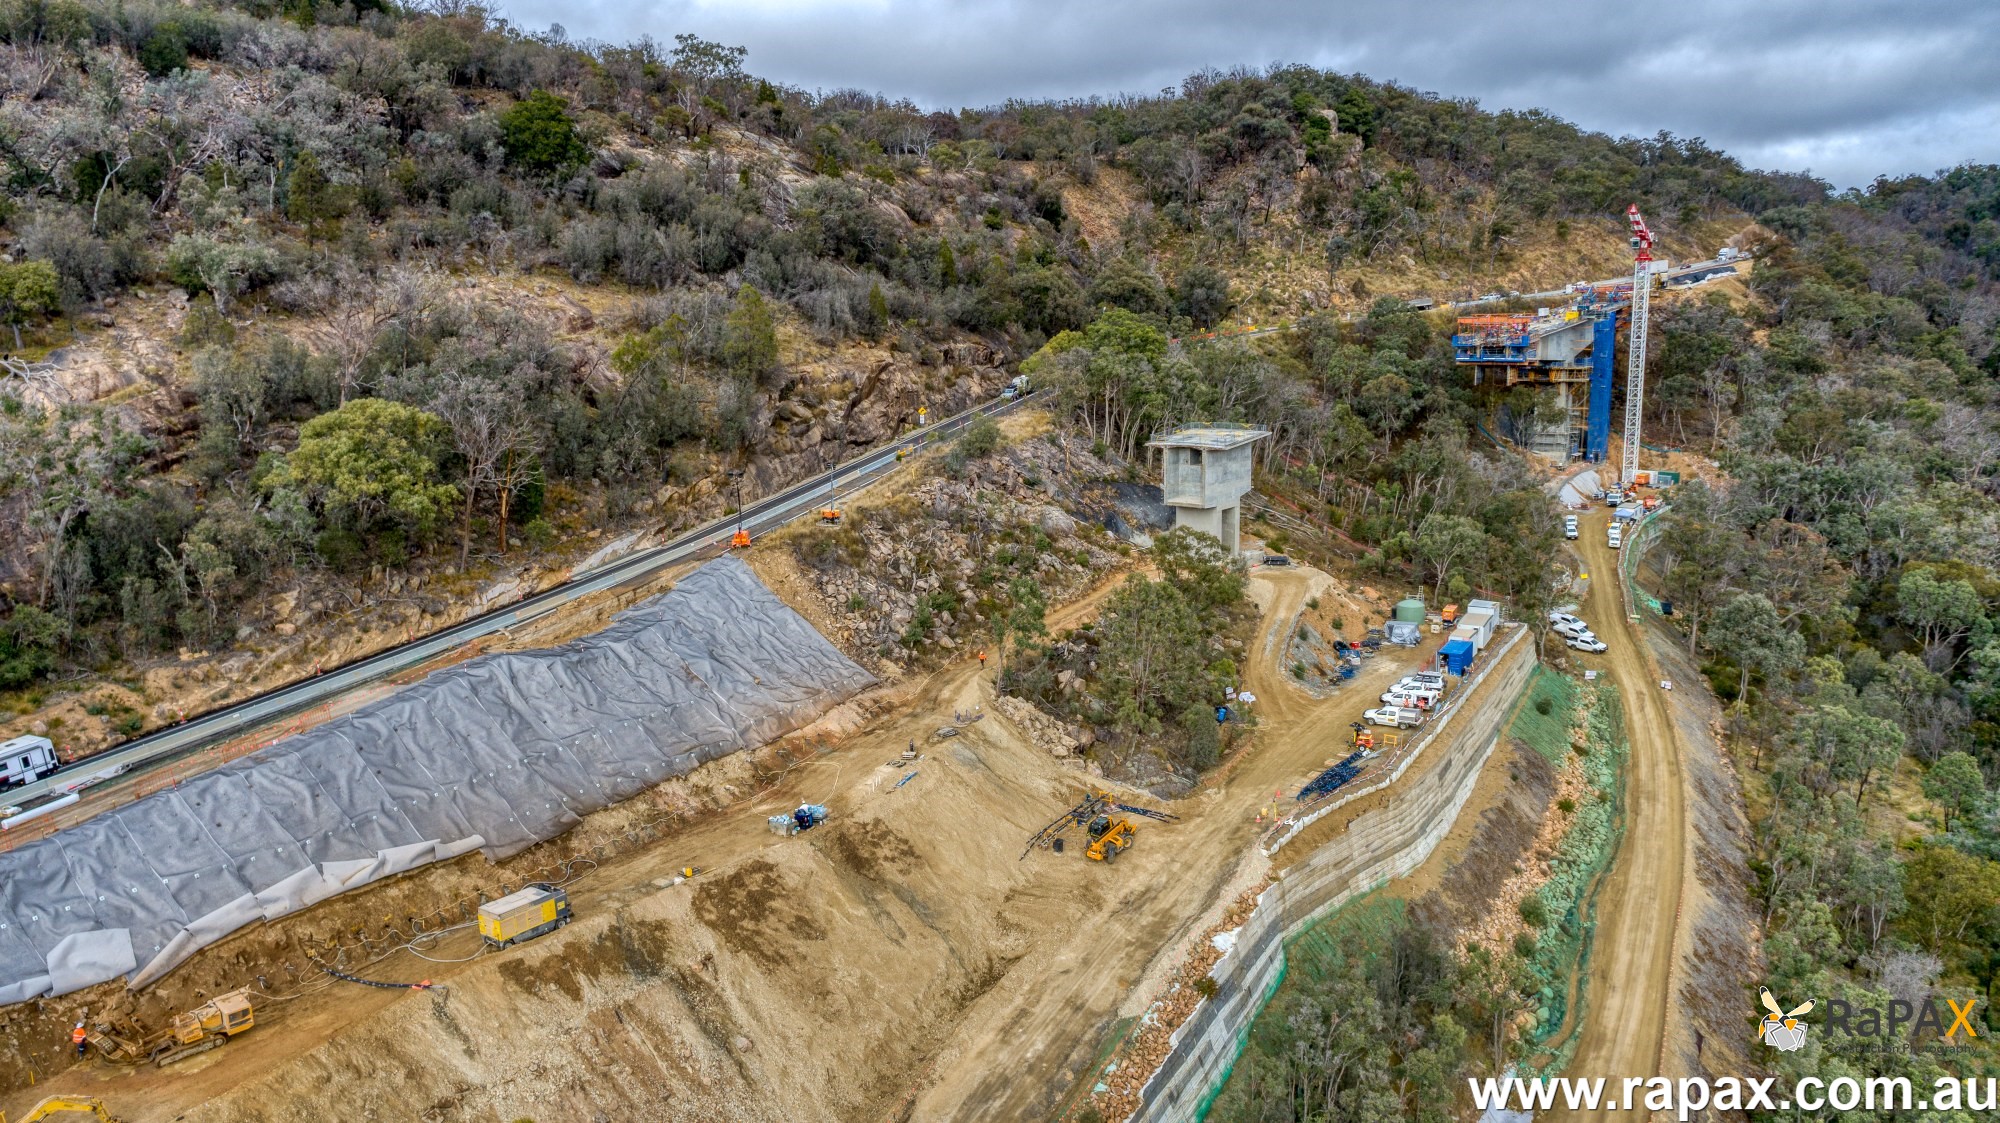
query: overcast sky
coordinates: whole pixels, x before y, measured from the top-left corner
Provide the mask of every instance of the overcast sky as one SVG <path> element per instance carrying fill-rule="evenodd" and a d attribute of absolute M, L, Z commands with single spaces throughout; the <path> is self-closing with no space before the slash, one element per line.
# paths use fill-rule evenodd
<path fill-rule="evenodd" d="M 1754 167 L 1811 171 L 1841 187 L 1865 184 L 1878 174 L 1927 173 L 1964 161 L 2000 162 L 2000 0 L 1681 0 L 1675 3 L 1547 0 L 755 0 L 501 0 L 502 15 L 527 28 L 560 23 L 572 37 L 622 42 L 647 33 L 666 43 L 680 31 L 748 48 L 751 72 L 807 90 L 855 87 L 940 108 L 993 105 L 1009 97 L 1077 97 L 1159 91 L 1197 68 L 1293 62 L 1354 72 L 1499 108 L 1542 108 L 1587 127 L 1616 134 L 1700 136 Z"/>

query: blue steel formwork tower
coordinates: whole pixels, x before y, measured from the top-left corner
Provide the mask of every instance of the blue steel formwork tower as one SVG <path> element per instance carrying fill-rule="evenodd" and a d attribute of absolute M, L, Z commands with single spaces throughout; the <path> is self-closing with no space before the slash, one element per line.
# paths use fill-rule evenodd
<path fill-rule="evenodd" d="M 1608 434 L 1611 416 L 1617 325 L 1618 319 L 1615 308 L 1607 307 L 1596 317 L 1591 354 L 1592 363 L 1589 387 L 1589 399 L 1583 459 L 1599 463 L 1608 457 Z"/>
<path fill-rule="evenodd" d="M 1461 316 L 1453 339 L 1455 362 L 1472 370 L 1473 384 L 1509 388 L 1525 385 L 1553 398 L 1558 405 L 1556 422 L 1512 419 L 1509 436 L 1527 449 L 1562 464 L 1578 456 L 1593 460 L 1604 459 L 1608 451 L 1617 294 L 1592 292 L 1573 306 L 1528 313 Z"/>

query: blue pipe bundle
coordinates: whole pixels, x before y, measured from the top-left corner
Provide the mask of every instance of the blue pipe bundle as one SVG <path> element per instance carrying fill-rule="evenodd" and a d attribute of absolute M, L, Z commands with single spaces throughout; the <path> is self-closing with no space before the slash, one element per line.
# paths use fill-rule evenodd
<path fill-rule="evenodd" d="M 1297 795 L 1297 801 L 1307 801 L 1333 792 L 1360 774 L 1364 753 L 1358 750 L 1337 764 L 1321 773 L 1305 785 Z"/>

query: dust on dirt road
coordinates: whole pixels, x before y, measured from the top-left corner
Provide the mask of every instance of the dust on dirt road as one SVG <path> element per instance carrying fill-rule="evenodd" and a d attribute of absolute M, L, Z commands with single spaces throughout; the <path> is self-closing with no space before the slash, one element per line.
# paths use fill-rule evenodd
<path fill-rule="evenodd" d="M 1577 545 L 1591 579 L 1579 613 L 1609 646 L 1606 654 L 1579 656 L 1583 666 L 1608 672 L 1620 695 L 1631 749 L 1625 784 L 1626 813 L 1623 839 L 1598 898 L 1581 1041 L 1566 1074 L 1584 1078 L 1648 1077 L 1661 1073 L 1675 957 L 1684 939 L 1679 934 L 1683 881 L 1688 863 L 1687 803 L 1681 745 L 1641 625 L 1628 619 L 1619 587 L 1618 554 L 1606 545 L 1609 511 L 1585 516 Z M 1614 1113 L 1557 1111 L 1549 1119 L 1622 1118 Z"/>

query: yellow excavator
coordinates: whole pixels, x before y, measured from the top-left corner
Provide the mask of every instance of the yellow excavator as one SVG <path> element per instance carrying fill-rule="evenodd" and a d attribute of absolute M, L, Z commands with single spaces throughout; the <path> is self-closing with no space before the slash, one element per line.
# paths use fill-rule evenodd
<path fill-rule="evenodd" d="M 35 1123 L 59 1114 L 77 1112 L 87 1113 L 102 1123 L 119 1123 L 100 1099 L 59 1095 L 46 1098 L 39 1103 L 22 1119 L 21 1123 Z M 7 1123 L 5 1113 L 0 1111 L 0 1123 Z"/>
<path fill-rule="evenodd" d="M 254 1011 L 249 988 L 243 988 L 216 997 L 193 1009 L 175 1016 L 171 1028 L 138 1040 L 117 1036 L 109 1026 L 101 1024 L 86 1033 L 88 1041 L 109 1060 L 150 1061 L 160 1067 L 222 1045 L 229 1039 L 255 1026 Z"/>

